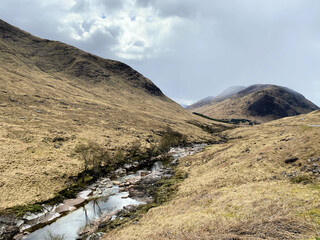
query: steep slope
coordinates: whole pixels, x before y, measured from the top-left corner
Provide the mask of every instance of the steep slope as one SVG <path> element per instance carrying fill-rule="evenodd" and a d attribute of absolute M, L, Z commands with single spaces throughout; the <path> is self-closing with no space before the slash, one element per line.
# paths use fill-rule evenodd
<path fill-rule="evenodd" d="M 63 43 L 41 39 L 33 36 L 4 22 L 0 21 L 0 173 L 0 209 L 22 204 L 45 200 L 53 197 L 56 192 L 64 188 L 70 181 L 69 177 L 77 175 L 83 168 L 83 162 L 75 154 L 75 148 L 79 143 L 94 142 L 107 149 L 111 155 L 120 149 L 126 153 L 130 148 L 139 146 L 142 150 L 158 144 L 161 133 L 169 127 L 176 131 L 182 132 L 188 137 L 188 141 L 205 141 L 213 137 L 194 124 L 200 126 L 206 123 L 185 110 L 167 97 L 149 80 L 128 66 L 120 62 L 100 58 Z M 211 126 L 218 131 L 220 126 Z"/>
<path fill-rule="evenodd" d="M 211 102 L 200 107 L 190 108 L 188 110 L 195 112 L 201 113 L 210 117 L 219 119 L 243 118 L 259 122 L 265 122 L 284 117 L 297 115 L 307 113 L 318 109 L 318 107 L 307 99 L 302 95 L 290 89 L 274 85 L 252 85 L 236 93 L 220 99 L 209 101 Z"/>
<path fill-rule="evenodd" d="M 181 159 L 178 171 L 182 173 L 187 173 L 188 178 L 179 185 L 178 191 L 173 199 L 162 206 L 150 209 L 140 220 L 135 220 L 124 227 L 106 234 L 103 239 L 114 240 L 119 239 L 188 240 L 195 239 L 204 240 L 233 239 L 242 240 L 253 239 L 257 240 L 262 239 L 274 240 L 279 239 L 318 239 L 320 227 L 320 208 L 319 204 L 320 194 L 320 141 L 320 110 L 304 115 L 281 119 L 251 127 L 244 127 L 231 130 L 226 133 L 231 140 L 227 143 L 212 145 L 201 153 Z"/>

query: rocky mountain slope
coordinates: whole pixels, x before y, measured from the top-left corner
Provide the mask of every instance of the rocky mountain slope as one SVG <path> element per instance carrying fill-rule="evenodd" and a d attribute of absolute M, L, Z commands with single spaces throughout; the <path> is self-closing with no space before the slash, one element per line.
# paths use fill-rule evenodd
<path fill-rule="evenodd" d="M 214 98 L 203 104 L 196 103 L 188 108 L 189 111 L 200 113 L 213 118 L 220 119 L 229 119 L 233 118 L 242 119 L 247 119 L 259 122 L 265 122 L 284 117 L 297 115 L 307 113 L 319 108 L 300 94 L 290 89 L 284 87 L 273 85 L 264 85 L 253 85 L 241 90 L 242 89 L 237 89 L 231 94 L 225 94 L 221 97 Z"/>
<path fill-rule="evenodd" d="M 221 239 L 229 240 L 233 239 L 242 240 L 253 239 L 258 240 L 266 239 L 270 240 L 283 239 L 289 240 L 296 239 L 315 240 L 319 238 L 320 224 L 320 207 L 319 203 L 320 195 L 320 110 L 305 115 L 285 118 L 250 127 L 242 127 L 224 132 L 231 139 L 226 143 L 212 145 L 199 154 L 181 159 L 177 171 L 181 175 L 185 174 L 187 178 L 178 186 L 178 190 L 173 199 L 162 206 L 150 209 L 142 218 L 133 220 L 122 227 L 105 234 L 103 239 L 114 240 L 122 239 L 185 240 L 197 239 L 201 240 L 208 239 L 216 240 Z"/>
<path fill-rule="evenodd" d="M 188 137 L 188 141 L 205 141 L 213 138 L 210 134 L 202 130 L 199 126 L 206 123 L 200 118 L 194 116 L 167 97 L 152 82 L 130 67 L 120 62 L 101 58 L 60 42 L 45 40 L 36 37 L 0 20 L 0 168 L 0 209 L 44 200 L 54 197 L 56 192 L 66 187 L 70 182 L 70 177 L 76 175 L 83 170 L 83 163 L 75 153 L 75 147 L 82 143 L 93 142 L 108 150 L 111 156 L 120 151 L 125 154 L 132 148 L 146 149 L 158 145 L 161 135 L 169 127 L 175 131 L 182 132 Z M 210 124 L 218 131 L 220 126 Z"/>

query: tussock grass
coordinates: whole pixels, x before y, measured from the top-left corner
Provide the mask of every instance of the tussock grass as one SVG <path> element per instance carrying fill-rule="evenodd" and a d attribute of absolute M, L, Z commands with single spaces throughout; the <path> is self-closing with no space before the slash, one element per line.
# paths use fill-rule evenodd
<path fill-rule="evenodd" d="M 105 147 L 112 157 L 121 158 L 120 150 L 126 154 L 137 142 L 142 151 L 160 143 L 159 132 L 164 132 L 169 126 L 173 131 L 182 133 L 188 137 L 187 142 L 200 142 L 207 141 L 213 137 L 201 129 L 186 122 L 192 120 L 206 123 L 201 117 L 194 116 L 165 96 L 161 92 L 151 81 L 124 64 L 115 61 L 107 60 L 94 56 L 62 43 L 40 39 L 7 25 L 1 21 L 2 33 L 6 36 L 0 39 L 0 154 L 0 209 L 39 202 L 52 198 L 55 194 L 70 184 L 70 177 L 75 176 L 84 170 L 82 160 L 78 158 L 74 152 L 75 147 L 84 143 L 93 142 Z M 220 125 L 208 123 L 219 130 Z"/>
<path fill-rule="evenodd" d="M 319 212 L 320 187 L 318 174 L 301 172 L 300 168 L 306 163 L 308 158 L 320 156 L 320 128 L 310 128 L 301 130 L 300 125 L 319 124 L 320 112 L 318 111 L 303 116 L 287 118 L 252 127 L 229 130 L 226 134 L 234 139 L 226 143 L 209 146 L 201 153 L 182 159 L 179 167 L 182 171 L 187 172 L 189 177 L 181 183 L 174 199 L 159 207 L 150 209 L 146 215 L 140 219 L 138 224 L 133 224 L 105 235 L 103 239 L 180 239 L 184 240 L 199 239 L 274 239 L 315 239 L 320 236 Z M 285 160 L 291 157 L 298 157 L 297 162 L 286 164 Z M 291 177 L 287 175 L 292 172 L 297 172 L 297 177 Z"/>

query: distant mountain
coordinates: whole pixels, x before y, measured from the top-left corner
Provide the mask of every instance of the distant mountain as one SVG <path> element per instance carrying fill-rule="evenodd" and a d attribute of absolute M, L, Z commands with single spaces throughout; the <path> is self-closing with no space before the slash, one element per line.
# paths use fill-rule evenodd
<path fill-rule="evenodd" d="M 307 113 L 319 109 L 315 104 L 306 99 L 303 95 L 288 88 L 269 84 L 259 84 L 246 87 L 235 87 L 227 89 L 226 91 L 204 104 L 200 104 L 196 103 L 187 108 L 189 111 L 200 113 L 213 118 L 221 119 L 242 118 L 260 122 L 264 122 L 284 117 L 297 115 Z"/>
<path fill-rule="evenodd" d="M 233 95 L 246 88 L 247 87 L 241 86 L 232 86 L 234 87 L 230 87 L 216 97 L 212 96 L 210 96 L 200 100 L 197 102 L 187 107 L 187 109 L 191 111 L 200 107 L 211 103 L 212 102 L 219 102 Z"/>
<path fill-rule="evenodd" d="M 189 105 L 185 104 L 180 104 L 181 107 L 185 108 L 185 109 L 189 107 Z"/>
<path fill-rule="evenodd" d="M 212 96 L 208 96 L 210 97 L 207 97 L 198 101 L 195 103 L 187 107 L 187 109 L 191 111 L 192 109 L 196 109 L 208 104 L 210 104 L 210 102 L 216 97 Z"/>

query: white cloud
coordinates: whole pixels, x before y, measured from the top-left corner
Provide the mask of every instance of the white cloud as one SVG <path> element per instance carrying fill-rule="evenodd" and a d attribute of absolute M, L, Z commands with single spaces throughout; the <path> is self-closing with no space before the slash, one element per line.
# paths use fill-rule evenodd
<path fill-rule="evenodd" d="M 170 16 L 164 17 L 159 16 L 158 10 L 148 6 L 137 6 L 136 0 L 129 0 L 117 5 L 111 5 L 117 8 L 115 12 L 113 8 L 109 8 L 103 5 L 101 0 L 95 0 L 91 1 L 85 0 L 75 2 L 74 5 L 69 5 L 70 11 L 66 11 L 64 17 L 58 20 L 59 32 L 69 37 L 71 41 L 83 43 L 93 41 L 109 46 L 106 54 L 112 53 L 115 57 L 123 59 L 130 59 L 141 60 L 156 57 L 158 53 L 167 51 L 166 40 L 170 35 L 174 29 L 175 25 L 179 23 L 179 18 Z M 93 38 L 95 36 L 106 40 L 104 41 Z M 92 51 L 98 54 L 94 49 L 84 49 Z M 96 48 L 101 50 L 102 47 L 96 46 Z M 101 33 L 98 36 L 97 32 Z"/>
<path fill-rule="evenodd" d="M 320 86 L 312 83 L 318 80 L 320 59 L 320 35 L 318 30 L 320 25 L 319 13 L 320 9 L 320 1 L 316 0 L 230 0 L 226 1 L 220 0 L 98 0 L 1 0 L 0 9 L 0 16 L 6 21 L 38 36 L 61 41 L 106 58 L 111 58 L 126 62 L 156 83 L 168 96 L 183 99 L 197 100 L 210 95 L 216 95 L 228 87 L 234 85 L 248 85 L 256 83 L 271 83 L 286 86 L 296 90 L 320 104 L 320 99 L 314 95 L 319 92 Z"/>

